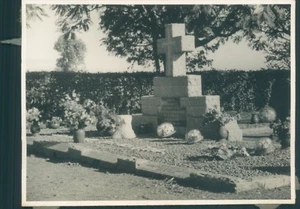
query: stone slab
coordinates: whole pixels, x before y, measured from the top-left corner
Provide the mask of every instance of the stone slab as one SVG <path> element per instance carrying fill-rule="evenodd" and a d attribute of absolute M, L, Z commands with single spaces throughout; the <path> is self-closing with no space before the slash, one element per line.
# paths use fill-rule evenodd
<path fill-rule="evenodd" d="M 157 116 L 150 115 L 134 114 L 132 116 L 132 126 L 133 130 L 138 130 L 140 124 L 152 124 L 153 131 L 156 131 L 156 127 L 158 126 Z"/>
<path fill-rule="evenodd" d="M 154 95 L 154 96 L 159 97 L 195 97 L 200 96 L 202 95 L 201 88 L 198 86 L 175 86 L 171 87 L 155 86 L 153 87 Z"/>
<path fill-rule="evenodd" d="M 179 120 L 176 118 L 162 118 L 158 117 L 158 124 L 161 124 L 165 122 L 171 123 L 173 126 L 186 126 L 186 121 L 184 120 Z"/>
<path fill-rule="evenodd" d="M 159 106 L 158 110 L 160 111 L 169 110 L 184 110 L 184 109 L 180 107 L 180 98 L 161 98 L 162 102 L 162 104 L 163 105 Z"/>
<path fill-rule="evenodd" d="M 96 150 L 88 149 L 80 145 L 76 145 L 76 147 L 70 147 L 68 151 L 70 157 L 74 160 L 78 160 L 78 161 L 92 165 L 94 165 L 94 167 L 101 168 L 114 169 L 117 165 L 117 157 L 109 153 L 97 151 Z"/>
<path fill-rule="evenodd" d="M 198 116 L 202 117 L 204 113 L 205 114 L 207 112 L 207 108 L 204 106 L 201 107 L 201 106 L 197 107 L 186 107 L 186 112 L 187 116 L 197 117 Z"/>
<path fill-rule="evenodd" d="M 236 185 L 236 192 L 239 192 L 251 190 L 259 188 L 264 189 L 271 189 L 278 188 L 284 186 L 291 185 L 291 177 L 286 175 L 272 175 L 274 176 L 259 177 L 255 177 L 250 181 L 237 182 Z"/>
<path fill-rule="evenodd" d="M 187 132 L 187 130 L 186 125 L 182 126 L 178 125 L 175 125 L 174 127 L 176 131 L 176 134 L 175 132 L 174 136 L 183 137 L 184 137 Z"/>
<path fill-rule="evenodd" d="M 154 116 L 158 114 L 158 106 L 142 105 L 142 114 L 145 115 L 154 115 Z"/>
<path fill-rule="evenodd" d="M 246 183 L 246 181 L 235 177 L 223 175 L 213 174 L 205 172 L 198 172 L 196 171 L 195 173 L 191 173 L 190 176 L 191 182 L 196 185 L 199 185 L 202 189 L 206 189 L 218 192 L 224 191 L 222 192 L 231 192 L 233 193 L 238 192 L 237 187 L 236 189 L 237 184 L 244 183 Z"/>
<path fill-rule="evenodd" d="M 162 103 L 162 101 L 160 97 L 156 97 L 152 95 L 148 95 L 150 96 L 142 96 L 141 99 L 141 105 L 144 106 L 142 105 L 156 106 L 160 106 Z"/>
<path fill-rule="evenodd" d="M 194 129 L 199 129 L 203 126 L 202 125 L 204 118 L 199 116 L 200 117 L 187 116 L 187 131 Z"/>
<path fill-rule="evenodd" d="M 158 116 L 168 118 L 177 118 L 179 120 L 186 120 L 186 111 L 184 110 L 163 110 L 159 112 Z"/>
<path fill-rule="evenodd" d="M 69 144 L 65 143 L 62 143 L 58 144 L 48 147 L 48 150 L 50 150 L 54 153 L 52 155 L 55 157 L 66 157 L 67 155 L 67 153 L 69 148 Z"/>
<path fill-rule="evenodd" d="M 156 87 L 168 87 L 185 86 L 183 87 L 190 86 L 199 87 L 201 90 L 201 75 L 186 75 L 188 76 L 174 77 L 154 77 L 153 82 L 153 86 Z"/>
<path fill-rule="evenodd" d="M 128 158 L 124 157 L 122 158 L 118 158 L 117 161 L 117 166 L 116 168 L 120 171 L 128 173 L 134 173 L 132 174 L 136 173 L 136 162 L 135 158 Z"/>
<path fill-rule="evenodd" d="M 258 127 L 254 128 L 250 128 L 242 129 L 243 135 L 244 136 L 250 137 L 253 136 L 257 136 L 257 134 L 260 134 L 262 136 L 268 136 L 273 133 L 273 130 L 271 128 L 267 127 Z"/>
<path fill-rule="evenodd" d="M 227 140 L 230 141 L 242 141 L 243 139 L 243 133 L 241 129 L 239 127 L 237 123 L 237 121 L 232 121 L 230 122 L 226 124 L 225 123 L 225 128 L 226 128 L 228 132 L 228 136 Z"/>
<path fill-rule="evenodd" d="M 180 98 L 180 103 L 181 107 L 186 108 L 191 107 L 203 107 L 207 109 L 210 108 L 215 108 L 220 111 L 220 96 L 214 95 L 206 95 L 206 96 L 188 97 L 186 97 Z"/>
<path fill-rule="evenodd" d="M 189 175 L 188 168 L 183 168 L 169 165 L 152 162 L 146 160 L 140 159 L 139 158 L 136 162 L 136 174 L 138 175 L 140 174 L 150 176 L 155 176 L 153 175 L 164 177 L 174 177 L 178 179 L 184 179 L 189 178 Z"/>

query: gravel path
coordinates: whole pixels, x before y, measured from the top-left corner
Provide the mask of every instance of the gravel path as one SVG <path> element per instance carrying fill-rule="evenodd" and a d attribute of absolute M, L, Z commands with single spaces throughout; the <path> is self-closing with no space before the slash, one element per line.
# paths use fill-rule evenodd
<path fill-rule="evenodd" d="M 213 141 L 204 141 L 200 143 L 190 145 L 185 143 L 184 139 L 172 138 L 167 138 L 163 139 L 152 137 L 146 137 L 127 140 L 125 139 L 119 139 L 115 140 L 111 138 L 97 136 L 97 132 L 92 128 L 90 128 L 87 133 L 87 137 L 83 145 L 90 148 L 121 155 L 145 159 L 156 162 L 185 167 L 198 169 L 203 171 L 239 177 L 245 179 L 250 179 L 256 176 L 264 176 L 278 174 L 285 174 L 289 175 L 290 157 L 290 149 L 281 150 L 280 145 L 276 144 L 278 149 L 273 153 L 263 156 L 239 157 L 224 161 L 218 160 L 212 157 L 212 150 L 220 144 Z M 35 140 L 44 141 L 56 141 L 72 143 L 72 136 L 66 134 L 68 130 L 64 129 L 55 130 L 47 129 L 43 129 L 40 136 L 36 137 L 29 137 Z M 229 142 L 230 145 L 239 147 L 243 146 L 250 150 L 254 148 L 258 137 L 253 137 L 241 142 Z"/>

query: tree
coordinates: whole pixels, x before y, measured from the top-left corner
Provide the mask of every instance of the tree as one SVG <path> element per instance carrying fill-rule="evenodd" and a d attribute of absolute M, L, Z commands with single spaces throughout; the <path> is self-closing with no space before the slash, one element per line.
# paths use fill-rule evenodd
<path fill-rule="evenodd" d="M 107 46 L 107 50 L 114 53 L 118 56 L 128 56 L 127 61 L 143 64 L 153 60 L 157 72 L 160 72 L 160 60 L 165 60 L 157 54 L 156 45 L 158 39 L 164 37 L 164 25 L 170 23 L 186 23 L 186 32 L 195 36 L 195 45 L 197 48 L 197 52 L 188 55 L 188 67 L 194 70 L 197 66 L 210 65 L 212 60 L 206 60 L 206 55 L 209 51 L 213 52 L 218 49 L 220 45 L 232 38 L 237 44 L 244 38 L 248 41 L 250 46 L 256 50 L 265 50 L 267 54 L 266 58 L 269 64 L 286 61 L 287 63 L 280 66 L 288 65 L 290 54 L 288 49 L 289 45 L 290 9 L 290 5 L 181 5 L 109 5 L 105 6 L 101 5 L 54 5 L 52 7 L 60 17 L 59 25 L 62 31 L 70 37 L 77 30 L 88 30 L 91 23 L 90 12 L 96 10 L 99 14 L 99 22 L 100 28 L 108 35 L 101 41 Z M 281 52 L 279 57 L 278 51 Z"/>
<path fill-rule="evenodd" d="M 60 57 L 57 60 L 57 61 L 56 65 L 58 70 L 66 72 L 73 71 L 78 71 L 83 70 L 85 69 L 84 60 L 84 56 L 86 51 L 86 47 L 85 43 L 81 40 L 77 39 L 75 35 L 71 38 L 67 38 L 63 35 L 61 35 L 58 39 L 54 46 L 54 49 L 60 53 Z"/>
<path fill-rule="evenodd" d="M 45 11 L 42 4 L 41 6 L 40 6 L 32 4 L 26 4 L 26 24 L 27 28 L 30 28 L 30 24 L 29 22 L 33 20 L 38 19 L 41 21 L 42 21 L 42 17 L 48 17 L 48 16 Z"/>

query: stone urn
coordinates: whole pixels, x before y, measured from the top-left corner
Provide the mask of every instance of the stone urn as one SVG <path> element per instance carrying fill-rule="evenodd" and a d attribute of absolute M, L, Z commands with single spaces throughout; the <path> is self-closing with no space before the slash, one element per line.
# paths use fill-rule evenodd
<path fill-rule="evenodd" d="M 257 124 L 259 121 L 259 116 L 255 113 L 253 114 L 252 115 L 250 123 L 251 121 L 251 124 Z"/>
<path fill-rule="evenodd" d="M 73 135 L 73 139 L 75 143 L 83 143 L 85 138 L 85 130 L 83 129 L 76 129 L 75 131 L 74 129 Z"/>
<path fill-rule="evenodd" d="M 228 138 L 228 131 L 224 125 L 220 124 L 218 130 L 219 139 L 217 140 L 226 139 Z"/>
<path fill-rule="evenodd" d="M 56 129 L 60 127 L 60 124 L 56 122 L 51 122 L 49 125 L 50 128 L 52 129 Z"/>
<path fill-rule="evenodd" d="M 101 122 L 101 121 L 98 120 L 97 124 L 96 125 L 97 130 L 103 135 L 106 136 L 112 136 L 116 130 L 115 128 L 103 126 Z"/>
<path fill-rule="evenodd" d="M 32 134 L 33 135 L 37 135 L 40 131 L 40 127 L 38 123 L 39 122 L 33 122 L 31 125 L 30 130 Z"/>

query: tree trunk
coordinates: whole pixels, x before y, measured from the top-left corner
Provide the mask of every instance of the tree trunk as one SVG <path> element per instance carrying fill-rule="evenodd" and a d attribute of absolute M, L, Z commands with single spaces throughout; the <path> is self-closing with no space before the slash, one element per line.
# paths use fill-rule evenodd
<path fill-rule="evenodd" d="M 160 68 L 159 59 L 157 51 L 157 34 L 156 37 L 154 35 L 153 40 L 153 54 L 155 67 L 156 71 L 155 71 L 158 75 L 160 72 Z"/>
<path fill-rule="evenodd" d="M 153 49 L 153 55 L 155 67 L 156 71 L 155 69 L 156 74 L 159 74 L 160 72 L 160 67 L 159 58 L 157 50 L 157 43 L 158 37 L 157 24 L 155 16 L 152 12 L 150 12 L 151 24 L 151 31 L 153 39 L 152 45 Z"/>

